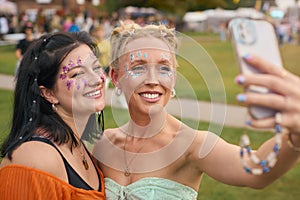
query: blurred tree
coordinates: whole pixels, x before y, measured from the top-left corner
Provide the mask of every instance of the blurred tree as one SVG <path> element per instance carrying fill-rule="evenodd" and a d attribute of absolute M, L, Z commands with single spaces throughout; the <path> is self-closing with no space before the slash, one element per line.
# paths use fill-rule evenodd
<path fill-rule="evenodd" d="M 256 0 L 225 0 L 225 1 L 227 5 L 224 7 L 222 8 L 226 9 L 230 9 L 233 10 L 238 8 L 239 7 L 254 7 Z M 261 1 L 263 0 L 259 0 Z"/>
<path fill-rule="evenodd" d="M 110 13 L 119 9 L 127 6 L 146 7 L 153 7 L 167 14 L 177 15 L 177 17 L 181 17 L 188 11 L 198 11 L 217 8 L 217 7 L 225 9 L 232 9 L 230 10 L 236 9 L 239 7 L 253 7 L 256 5 L 256 1 L 261 1 L 261 5 L 267 2 L 272 6 L 276 5 L 275 0 L 168 0 L 170 1 L 157 0 L 106 0 L 107 9 Z"/>
<path fill-rule="evenodd" d="M 103 5 L 103 9 L 105 10 L 110 14 L 115 11 L 117 11 L 120 7 L 120 2 L 122 1 L 118 0 L 105 0 L 105 4 Z"/>
<path fill-rule="evenodd" d="M 225 2 L 229 0 L 174 0 L 170 1 L 154 0 L 114 0 L 114 7 L 117 11 L 120 8 L 128 6 L 145 7 L 153 7 L 166 13 L 168 13 L 173 14 L 178 16 L 182 16 L 188 11 L 202 10 L 214 8 L 219 7 L 224 7 L 228 4 Z M 107 4 L 111 1 L 106 1 Z M 108 10 L 112 10 L 111 8 Z M 109 7 L 111 7 L 110 4 Z"/>

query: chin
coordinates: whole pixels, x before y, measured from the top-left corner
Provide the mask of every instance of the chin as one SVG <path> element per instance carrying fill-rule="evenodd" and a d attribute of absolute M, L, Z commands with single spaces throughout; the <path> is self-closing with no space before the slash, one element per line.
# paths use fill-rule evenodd
<path fill-rule="evenodd" d="M 100 105 L 95 105 L 95 112 L 99 112 L 103 110 L 105 107 L 105 103 L 101 103 Z"/>

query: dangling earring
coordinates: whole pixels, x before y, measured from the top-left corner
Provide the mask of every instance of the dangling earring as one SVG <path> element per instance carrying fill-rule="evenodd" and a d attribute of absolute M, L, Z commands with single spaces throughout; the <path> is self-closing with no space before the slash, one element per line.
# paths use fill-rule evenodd
<path fill-rule="evenodd" d="M 175 88 L 172 88 L 171 91 L 171 96 L 173 99 L 176 95 L 176 91 Z"/>
<path fill-rule="evenodd" d="M 114 90 L 114 91 L 116 95 L 117 96 L 121 96 L 122 92 L 122 90 L 116 86 Z"/>
<path fill-rule="evenodd" d="M 55 112 L 57 112 L 58 109 L 57 108 L 53 102 L 52 105 L 52 110 Z"/>

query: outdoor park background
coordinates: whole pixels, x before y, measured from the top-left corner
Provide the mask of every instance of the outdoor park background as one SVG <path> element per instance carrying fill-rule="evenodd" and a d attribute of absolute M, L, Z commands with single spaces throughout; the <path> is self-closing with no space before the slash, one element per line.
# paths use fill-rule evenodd
<path fill-rule="evenodd" d="M 229 200 L 241 199 L 246 200 L 250 199 L 279 200 L 294 200 L 299 198 L 300 194 L 300 165 L 298 164 L 289 172 L 270 186 L 262 190 L 257 190 L 246 188 L 239 188 L 225 185 L 216 181 L 205 175 L 200 186 L 199 195 L 198 199 Z M 238 73 L 238 68 L 230 41 L 220 42 L 218 34 L 192 33 L 186 33 L 202 45 L 212 58 L 216 64 L 222 76 L 226 91 L 227 102 L 230 104 L 237 104 L 234 97 L 243 90 L 234 83 L 234 78 Z M 0 142 L 2 142 L 8 133 L 12 112 L 12 100 L 13 91 L 0 90 Z M 280 45 L 280 51 L 281 51 L 285 67 L 300 76 L 300 60 L 299 55 L 300 49 L 300 45 L 288 44 Z M 178 70 L 192 84 L 198 99 L 202 101 L 209 101 L 209 94 L 205 85 L 201 77 L 194 77 L 194 69 L 185 67 L 186 63 L 181 60 Z M 15 45 L 0 46 L 0 73 L 5 74 L 13 75 L 16 61 L 14 53 L 15 49 Z M 221 137 L 230 142 L 235 144 L 239 144 L 239 139 L 243 131 L 241 128 L 224 127 Z M 256 148 L 264 141 L 268 138 L 272 137 L 274 133 L 268 132 L 254 132 L 249 129 L 249 133 L 252 148 Z M 110 108 L 108 106 L 105 110 L 105 127 L 116 127 Z M 207 129 L 208 123 L 204 122 L 200 122 L 199 129 Z"/>

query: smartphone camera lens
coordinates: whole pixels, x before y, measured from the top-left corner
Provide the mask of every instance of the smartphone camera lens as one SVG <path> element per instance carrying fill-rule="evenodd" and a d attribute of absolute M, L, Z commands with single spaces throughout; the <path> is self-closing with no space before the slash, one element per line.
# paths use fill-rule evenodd
<path fill-rule="evenodd" d="M 237 29 L 238 41 L 244 44 L 250 45 L 254 43 L 256 39 L 256 33 L 255 28 L 251 23 L 249 20 L 245 19 L 243 20 L 239 20 L 238 23 Z"/>

